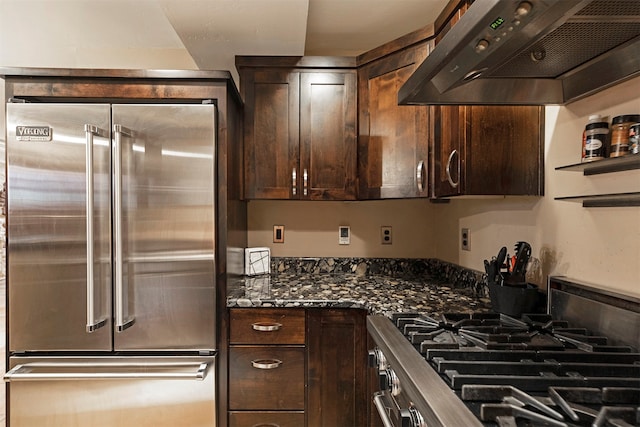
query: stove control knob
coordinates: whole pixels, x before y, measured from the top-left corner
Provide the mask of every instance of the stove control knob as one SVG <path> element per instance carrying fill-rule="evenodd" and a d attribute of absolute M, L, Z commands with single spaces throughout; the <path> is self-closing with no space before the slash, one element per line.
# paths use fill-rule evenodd
<path fill-rule="evenodd" d="M 386 359 L 384 355 L 380 349 L 376 347 L 368 352 L 368 362 L 370 367 L 377 367 L 380 371 L 384 370 L 388 367 Z"/>
<path fill-rule="evenodd" d="M 395 372 L 391 369 L 387 369 L 386 372 L 387 373 L 388 387 L 387 389 L 390 390 L 393 396 L 397 396 L 400 394 L 401 390 L 400 381 Z"/>
<path fill-rule="evenodd" d="M 414 407 L 411 407 L 407 409 L 401 409 L 400 413 L 401 427 L 428 427 L 422 416 Z"/>
<path fill-rule="evenodd" d="M 414 407 L 410 407 L 408 411 L 411 417 L 411 427 L 428 427 L 423 417 L 418 410 Z"/>

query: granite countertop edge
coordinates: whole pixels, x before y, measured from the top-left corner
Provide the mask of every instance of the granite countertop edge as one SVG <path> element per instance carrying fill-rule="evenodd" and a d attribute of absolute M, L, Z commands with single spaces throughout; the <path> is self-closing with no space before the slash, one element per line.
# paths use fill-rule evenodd
<path fill-rule="evenodd" d="M 259 276 L 249 276 L 229 277 L 227 284 L 227 299 L 226 304 L 228 308 L 257 308 L 261 307 L 286 308 L 346 308 L 363 309 L 372 315 L 382 315 L 390 318 L 393 313 L 404 312 L 413 312 L 430 315 L 434 315 L 449 312 L 473 312 L 490 310 L 490 301 L 474 293 L 472 289 L 455 287 L 450 284 L 439 282 L 429 277 L 394 277 L 382 275 L 361 276 L 353 274 L 330 274 L 294 273 L 292 274 L 275 274 Z"/>

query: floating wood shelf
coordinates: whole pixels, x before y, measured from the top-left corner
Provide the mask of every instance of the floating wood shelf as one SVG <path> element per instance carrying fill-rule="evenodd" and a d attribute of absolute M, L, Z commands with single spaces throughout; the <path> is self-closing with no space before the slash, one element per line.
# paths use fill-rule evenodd
<path fill-rule="evenodd" d="M 640 155 L 627 155 L 625 156 L 617 157 L 581 163 L 558 167 L 556 167 L 556 170 L 563 171 L 573 171 L 582 172 L 586 175 L 592 175 L 615 172 L 636 169 L 640 169 Z"/>
<path fill-rule="evenodd" d="M 622 193 L 604 194 L 579 196 L 557 197 L 554 200 L 577 202 L 581 202 L 583 207 L 619 207 L 640 206 L 640 192 L 632 192 L 628 193 Z"/>

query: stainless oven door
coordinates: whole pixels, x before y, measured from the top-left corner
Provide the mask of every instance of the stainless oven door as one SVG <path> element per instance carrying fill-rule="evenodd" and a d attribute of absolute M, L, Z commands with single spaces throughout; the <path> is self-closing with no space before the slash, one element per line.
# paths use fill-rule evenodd
<path fill-rule="evenodd" d="M 181 425 L 195 427 L 216 427 L 215 376 L 215 356 L 201 357 L 128 357 L 124 358 L 108 357 L 50 357 L 46 358 L 20 357 L 10 358 L 10 370 L 5 374 L 5 381 L 9 381 L 9 424 L 13 427 L 31 426 L 50 427 L 153 427 L 173 427 Z"/>

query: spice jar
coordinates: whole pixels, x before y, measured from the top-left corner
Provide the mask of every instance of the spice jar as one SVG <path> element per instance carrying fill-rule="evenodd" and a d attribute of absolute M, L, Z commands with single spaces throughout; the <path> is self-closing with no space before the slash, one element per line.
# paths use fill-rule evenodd
<path fill-rule="evenodd" d="M 640 123 L 636 123 L 631 125 L 629 129 L 629 152 L 632 154 L 640 154 Z"/>
<path fill-rule="evenodd" d="M 609 153 L 609 157 L 616 157 L 623 156 L 629 153 L 629 132 L 631 125 L 640 122 L 640 115 L 621 115 L 613 118 L 611 129 L 612 133 L 611 138 L 611 144 Z"/>
<path fill-rule="evenodd" d="M 582 156 L 582 162 L 587 162 L 602 159 L 606 157 L 605 152 L 607 145 L 607 141 L 609 133 L 608 122 L 603 119 L 600 115 L 589 116 L 589 121 L 587 124 L 583 133 Z"/>

